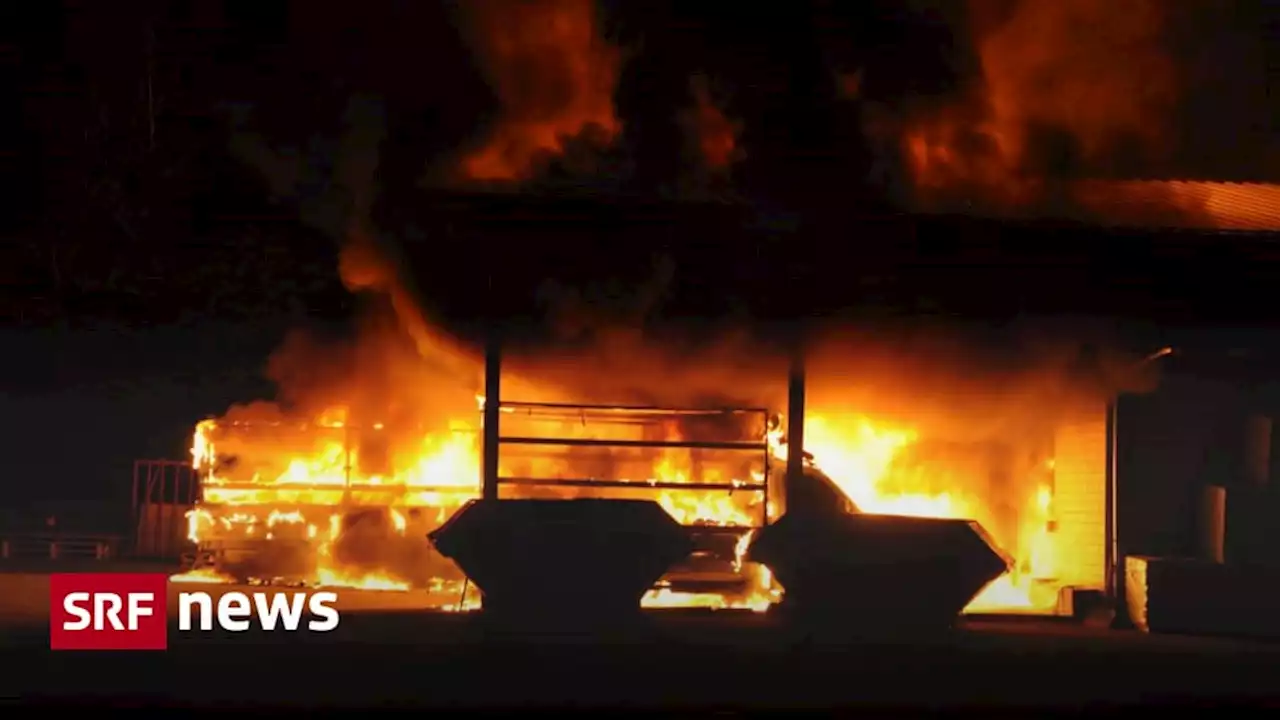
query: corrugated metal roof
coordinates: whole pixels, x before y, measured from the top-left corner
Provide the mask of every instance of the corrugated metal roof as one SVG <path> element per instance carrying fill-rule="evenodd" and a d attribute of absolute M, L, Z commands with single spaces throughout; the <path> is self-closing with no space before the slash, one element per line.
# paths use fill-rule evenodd
<path fill-rule="evenodd" d="M 1162 225 L 1191 228 L 1248 231 L 1280 231 L 1280 184 L 1222 182 L 1187 180 L 1089 180 L 1074 183 L 1074 195 L 1097 215 L 1123 224 Z"/>

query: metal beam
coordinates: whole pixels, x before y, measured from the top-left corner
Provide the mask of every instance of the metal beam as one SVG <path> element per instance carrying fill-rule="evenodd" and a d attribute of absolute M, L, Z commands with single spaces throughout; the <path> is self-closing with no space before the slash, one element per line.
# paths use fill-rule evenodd
<path fill-rule="evenodd" d="M 498 496 L 499 424 L 500 416 L 501 342 L 496 332 L 491 329 L 486 345 L 485 360 L 485 399 L 483 412 L 482 497 L 487 500 L 496 500 Z"/>
<path fill-rule="evenodd" d="M 561 410 L 573 413 L 586 412 L 628 413 L 641 414 L 711 416 L 724 415 L 767 414 L 768 410 L 764 408 L 701 408 L 584 404 L 527 402 L 523 401 L 506 401 L 502 403 L 502 409 L 532 409 Z"/>
<path fill-rule="evenodd" d="M 799 486 L 803 481 L 805 393 L 805 365 L 802 353 L 797 351 L 792 359 L 789 376 L 787 431 L 787 468 L 785 492 L 788 508 L 794 506 L 790 501 Z"/>
<path fill-rule="evenodd" d="M 498 438 L 498 444 L 575 447 L 681 449 L 694 449 L 762 452 L 768 449 L 767 443 L 743 441 L 670 441 L 624 440 L 577 438 L 534 437 L 508 436 Z"/>
<path fill-rule="evenodd" d="M 512 477 L 500 477 L 497 481 L 501 484 L 547 487 L 579 487 L 617 489 L 703 491 L 733 493 L 763 492 L 767 487 L 762 483 L 744 483 L 740 484 L 720 483 L 658 481 L 653 482 L 595 479 L 567 479 Z"/>

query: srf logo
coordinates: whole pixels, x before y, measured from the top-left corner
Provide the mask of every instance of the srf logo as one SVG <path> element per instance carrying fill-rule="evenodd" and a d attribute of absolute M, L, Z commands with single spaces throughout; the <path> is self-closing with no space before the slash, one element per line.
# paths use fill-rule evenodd
<path fill-rule="evenodd" d="M 167 649 L 168 609 L 167 577 L 161 574 L 59 574 L 51 576 L 50 645 L 53 650 L 162 650 Z M 211 632 L 217 630 L 233 633 L 243 633 L 258 628 L 264 631 L 298 632 L 304 628 L 309 632 L 328 633 L 338 628 L 340 621 L 336 594 L 328 591 L 313 592 L 235 591 L 228 588 L 215 597 L 208 592 L 196 590 L 176 593 L 178 632 Z"/>
<path fill-rule="evenodd" d="M 167 575 L 158 573 L 138 574 L 97 573 L 93 574 L 53 574 L 50 579 L 50 647 L 54 650 L 165 650 L 167 646 Z"/>

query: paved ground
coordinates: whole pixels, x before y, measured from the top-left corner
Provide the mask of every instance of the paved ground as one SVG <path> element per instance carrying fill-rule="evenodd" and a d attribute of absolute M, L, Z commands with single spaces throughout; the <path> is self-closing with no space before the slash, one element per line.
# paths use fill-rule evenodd
<path fill-rule="evenodd" d="M 1217 698 L 1256 701 L 1279 693 L 1280 647 L 1222 640 L 1146 636 L 1043 621 L 970 622 L 949 635 L 905 644 L 848 641 L 823 645 L 798 645 L 768 618 L 727 613 L 675 613 L 657 617 L 647 631 L 627 639 L 588 643 L 548 637 L 526 642 L 486 640 L 475 616 L 385 612 L 347 613 L 339 630 L 329 636 L 172 636 L 170 651 L 159 653 L 54 653 L 47 650 L 47 627 L 12 627 L 0 660 L 8 672 L 0 682 L 0 695 L 35 700 L 129 701 L 191 704 L 268 703 L 315 706 L 421 705 L 433 706 L 566 705 L 820 707 L 853 703 L 904 705 L 1004 704 L 1073 705 L 1095 702 L 1167 702 Z"/>
<path fill-rule="evenodd" d="M 1253 701 L 1280 696 L 1280 646 L 1219 639 L 1143 635 L 1048 620 L 967 620 L 947 635 L 896 643 L 850 640 L 805 645 L 773 617 L 731 612 L 671 612 L 651 614 L 648 626 L 625 637 L 590 641 L 559 637 L 501 641 L 487 634 L 476 615 L 423 612 L 413 599 L 394 593 L 346 593 L 340 602 L 343 625 L 327 635 L 193 634 L 172 630 L 167 653 L 55 653 L 48 650 L 47 575 L 0 572 L 0 697 L 49 702 L 204 704 L 280 703 L 309 706 L 419 705 L 428 706 L 491 706 L 565 705 L 817 707 L 861 703 L 917 706 L 981 704 L 1079 705 L 1094 702 L 1181 702 L 1228 699 Z"/>

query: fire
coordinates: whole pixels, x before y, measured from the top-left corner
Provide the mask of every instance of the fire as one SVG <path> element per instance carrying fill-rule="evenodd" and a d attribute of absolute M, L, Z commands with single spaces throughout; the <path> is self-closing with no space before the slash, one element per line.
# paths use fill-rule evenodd
<path fill-rule="evenodd" d="M 262 542 L 305 548 L 300 581 L 311 585 L 397 591 L 425 586 L 455 594 L 466 582 L 454 568 L 432 567 L 432 577 L 413 577 L 391 556 L 360 548 L 361 533 L 375 533 L 377 547 L 396 542 L 422 547 L 422 537 L 479 492 L 478 423 L 455 422 L 446 434 L 398 433 L 378 422 L 362 434 L 345 422 L 345 410 L 335 407 L 305 426 L 270 425 L 264 428 L 206 420 L 197 426 L 191 454 L 204 478 L 202 502 L 188 514 L 189 539 L 196 544 Z M 969 610 L 1051 610 L 1056 602 L 1056 569 L 1066 549 L 1055 545 L 1052 460 L 1043 460 L 1038 476 L 1009 486 L 1027 495 L 1012 513 L 1016 524 L 994 511 L 995 499 L 979 478 L 986 470 L 951 455 L 952 449 L 930 450 L 917 431 L 858 416 L 815 413 L 806 418 L 806 450 L 862 512 L 927 517 L 963 518 L 979 521 L 1018 562 L 1012 571 L 992 584 L 971 605 Z M 782 592 L 766 567 L 742 561 L 762 517 L 762 499 L 734 488 L 758 487 L 765 474 L 753 471 L 740 479 L 724 468 L 706 464 L 696 476 L 690 450 L 662 449 L 640 462 L 651 470 L 639 489 L 590 488 L 591 496 L 653 498 L 682 525 L 723 528 L 739 534 L 732 569 L 743 582 L 721 592 L 686 592 L 663 582 L 644 597 L 644 606 L 763 610 L 779 600 Z M 554 477 L 573 472 L 563 455 L 503 459 L 500 475 Z M 587 422 L 555 420 L 556 437 L 623 438 L 636 431 L 629 425 L 596 427 Z M 774 468 L 785 467 L 787 451 L 780 424 L 761 430 Z M 579 488 L 514 487 L 515 497 L 572 497 L 585 492 Z M 186 582 L 231 582 L 231 573 L 205 568 L 174 577 Z M 681 490 L 678 484 L 726 480 L 726 491 Z M 638 467 L 619 458 L 606 458 L 610 469 Z M 504 423 L 516 423 L 523 418 L 504 406 Z M 369 514 L 364 530 L 346 518 Z M 271 582 L 271 574 L 247 578 L 254 582 Z M 644 492 L 644 485 L 663 485 L 659 491 Z M 359 433 L 365 445 L 350 442 Z"/>
<path fill-rule="evenodd" d="M 1170 126 L 1179 93 L 1177 62 L 1168 52 L 1169 7 L 1155 0 L 1133 0 L 1120 12 L 1103 0 L 1018 0 L 1007 4 L 969 0 L 969 26 L 981 75 L 967 84 L 958 99 L 930 112 L 913 112 L 890 133 L 910 175 L 915 201 L 926 209 L 975 208 L 1002 213 L 1038 215 L 1081 212 L 1103 222 L 1148 225 L 1166 224 L 1229 229 L 1271 229 L 1276 221 L 1266 202 L 1277 194 L 1274 186 L 1203 182 L 1106 179 L 1159 174 L 1178 132 Z"/>
<path fill-rule="evenodd" d="M 682 592 L 666 587 L 655 587 L 643 597 L 641 603 L 645 608 L 698 608 L 714 610 L 749 610 L 755 612 L 763 612 L 782 598 L 782 590 L 775 582 L 769 568 L 760 564 L 748 564 L 745 560 L 746 553 L 755 535 L 754 531 L 741 535 L 735 547 L 734 570 L 745 575 L 748 583 L 738 594 L 704 592 Z"/>
<path fill-rule="evenodd" d="M 593 0 L 552 0 L 534 3 L 504 0 L 465 3 L 461 8 L 470 26 L 473 48 L 502 107 L 502 115 L 485 145 L 462 161 L 463 175 L 472 180 L 522 181 L 534 175 L 542 157 L 564 155 L 573 139 L 592 133 L 601 144 L 610 144 L 622 129 L 615 112 L 613 97 L 621 65 L 621 53 L 600 35 Z"/>
<path fill-rule="evenodd" d="M 236 580 L 229 575 L 220 572 L 211 568 L 201 568 L 173 575 L 169 578 L 172 582 L 185 583 L 218 584 L 227 584 L 232 583 Z"/>
<path fill-rule="evenodd" d="M 741 124 L 730 120 L 712 98 L 710 84 L 705 75 L 695 75 L 690 82 L 693 104 L 680 118 L 685 130 L 687 141 L 701 164 L 710 172 L 723 172 L 745 155 L 738 142 L 742 131 Z"/>
<path fill-rule="evenodd" d="M 959 465 L 937 467 L 925 457 L 911 457 L 921 438 L 916 431 L 892 427 L 861 416 L 850 417 L 813 415 L 805 418 L 805 448 L 819 466 L 864 513 L 977 520 L 988 531 L 1008 525 L 997 521 L 991 510 L 993 498 L 979 489 L 983 484 L 976 476 L 981 470 L 966 471 Z M 1057 601 L 1056 586 L 1043 584 L 1054 579 L 1054 539 L 1051 532 L 1052 489 L 1046 484 L 1015 483 L 1014 487 L 1026 487 L 1031 491 L 1017 514 L 1017 526 L 1010 537 L 993 532 L 996 541 L 1006 552 L 1018 548 L 1016 568 L 987 587 L 969 606 L 968 611 L 1052 610 Z M 776 455 L 785 462 L 787 452 L 777 431 L 772 437 Z M 1041 471 L 1052 470 L 1052 460 L 1045 460 Z"/>
<path fill-rule="evenodd" d="M 961 187 L 973 192 L 993 194 L 998 203 L 1023 204 L 1041 191 L 1050 160 L 1034 132 L 1049 128 L 1070 143 L 1078 161 L 1098 172 L 1112 150 L 1125 144 L 1150 151 L 1159 146 L 1162 114 L 1174 99 L 1173 66 L 1161 48 L 1162 9 L 1152 0 L 1138 0 L 1120 14 L 1101 0 L 1066 0 L 1050 3 L 1019 0 L 1003 15 L 982 2 L 970 2 L 971 29 L 975 37 L 983 81 L 972 88 L 971 97 L 909 127 L 901 140 L 917 186 L 926 192 Z"/>
<path fill-rule="evenodd" d="M 409 583 L 381 573 L 354 574 L 344 574 L 332 568 L 321 568 L 317 573 L 317 586 L 322 587 L 349 587 L 372 590 L 407 591 L 411 587 Z"/>
<path fill-rule="evenodd" d="M 197 425 L 191 454 L 203 481 L 201 503 L 188 514 L 188 540 L 218 555 L 217 563 L 243 561 L 236 576 L 250 582 L 290 581 L 320 586 L 391 590 L 440 585 L 448 593 L 461 577 L 454 568 L 436 565 L 433 577 L 413 577 L 423 537 L 480 492 L 479 419 L 453 422 L 450 432 L 402 432 L 377 422 L 363 430 L 349 423 L 345 407 L 324 410 L 311 423 L 204 421 Z M 590 469 L 595 476 L 617 471 L 622 482 L 633 469 L 632 488 L 589 489 L 591 495 L 652 498 L 684 525 L 720 527 L 743 537 L 763 520 L 763 496 L 750 492 L 764 480 L 764 467 L 749 471 L 720 464 L 682 448 L 662 448 L 639 455 L 594 458 L 595 466 L 577 466 L 564 452 L 514 453 L 499 468 L 503 477 L 559 478 Z M 739 598 L 703 597 L 659 589 L 646 604 L 766 608 L 760 599 L 775 591 L 770 574 L 752 571 L 752 581 Z M 595 424 L 574 415 L 568 418 L 550 416 L 551 436 L 590 440 L 641 440 L 635 424 Z M 520 497 L 574 497 L 584 493 L 580 487 L 515 485 L 504 495 Z M 287 574 L 255 566 L 250 555 L 297 554 L 285 563 Z M 504 433 L 525 434 L 520 424 L 530 418 L 504 406 Z M 723 484 L 724 490 L 682 490 L 677 486 L 694 482 Z M 229 581 L 234 573 L 201 570 L 198 576 Z M 649 428 L 678 440 L 675 429 Z M 761 441 L 761 465 L 765 462 L 765 444 Z M 484 397 L 475 398 L 483 410 Z"/>

